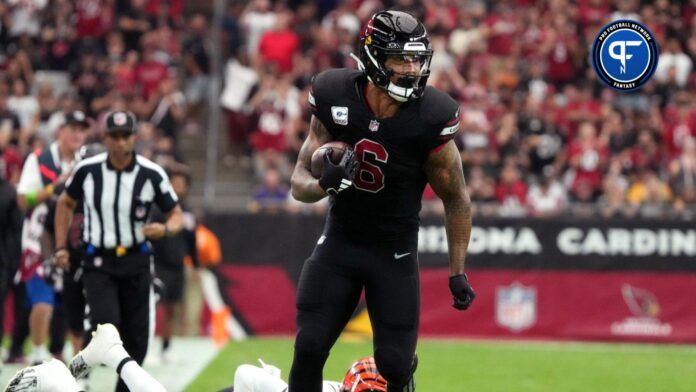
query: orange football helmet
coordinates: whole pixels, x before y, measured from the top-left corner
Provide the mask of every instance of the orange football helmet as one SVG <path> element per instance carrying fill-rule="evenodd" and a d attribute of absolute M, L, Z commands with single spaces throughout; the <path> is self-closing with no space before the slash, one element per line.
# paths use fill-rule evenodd
<path fill-rule="evenodd" d="M 387 388 L 387 382 L 379 373 L 373 357 L 365 357 L 355 362 L 348 371 L 343 381 L 341 392 L 386 392 Z"/>

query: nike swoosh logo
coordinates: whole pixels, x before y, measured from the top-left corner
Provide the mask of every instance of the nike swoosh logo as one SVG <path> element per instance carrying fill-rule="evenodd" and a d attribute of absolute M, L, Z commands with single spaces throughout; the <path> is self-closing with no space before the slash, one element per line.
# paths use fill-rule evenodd
<path fill-rule="evenodd" d="M 396 259 L 397 260 L 402 258 L 411 254 L 411 252 L 407 252 L 409 253 L 400 254 L 394 253 L 394 259 Z"/>

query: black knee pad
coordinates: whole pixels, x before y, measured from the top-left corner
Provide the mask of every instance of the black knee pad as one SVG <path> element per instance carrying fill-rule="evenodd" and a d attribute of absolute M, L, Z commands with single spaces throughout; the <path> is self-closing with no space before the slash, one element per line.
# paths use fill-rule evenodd
<path fill-rule="evenodd" d="M 384 377 L 387 382 L 389 392 L 395 391 L 404 392 L 414 390 L 413 388 L 409 389 L 409 385 L 413 383 L 413 377 L 417 364 L 417 357 L 411 354 L 393 348 L 379 349 L 375 352 L 375 362 L 380 373 Z"/>

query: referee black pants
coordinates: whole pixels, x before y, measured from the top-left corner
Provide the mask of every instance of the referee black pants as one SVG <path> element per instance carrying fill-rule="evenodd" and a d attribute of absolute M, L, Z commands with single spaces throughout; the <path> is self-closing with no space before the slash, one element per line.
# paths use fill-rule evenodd
<path fill-rule="evenodd" d="M 365 243 L 355 242 L 337 233 L 330 233 L 320 239 L 309 259 L 304 264 L 297 290 L 297 329 L 294 358 L 289 381 L 289 392 L 320 392 L 322 388 L 322 370 L 330 350 L 353 313 L 364 288 L 366 302 L 374 333 L 374 356 L 379 372 L 387 381 L 390 391 L 409 391 L 413 389 L 413 374 L 418 327 L 420 299 L 416 236 L 402 240 L 376 243 Z"/>
<path fill-rule="evenodd" d="M 147 353 L 150 330 L 151 317 L 154 317 L 151 300 L 150 254 L 133 253 L 122 257 L 101 257 L 87 258 L 83 279 L 86 302 L 89 308 L 88 315 L 92 331 L 96 330 L 98 324 L 111 323 L 118 329 L 126 351 L 138 364 L 142 364 Z M 119 379 L 116 391 L 129 391 L 123 380 Z"/>

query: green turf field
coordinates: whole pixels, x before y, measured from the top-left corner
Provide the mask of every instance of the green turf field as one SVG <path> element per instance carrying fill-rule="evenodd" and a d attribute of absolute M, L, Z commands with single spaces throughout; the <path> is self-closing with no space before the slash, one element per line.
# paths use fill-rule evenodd
<path fill-rule="evenodd" d="M 696 346 L 578 343 L 548 343 L 420 340 L 418 351 L 420 362 L 416 377 L 418 390 L 422 392 L 515 391 L 671 391 L 696 391 Z M 258 357 L 281 368 L 286 381 L 292 357 L 292 340 L 279 339 L 254 339 L 240 343 L 230 343 L 188 387 L 187 391 L 216 391 L 231 384 L 235 368 L 241 363 L 255 363 Z M 341 380 L 351 361 L 371 352 L 371 342 L 359 343 L 340 342 L 334 347 L 324 372 L 326 379 Z"/>

